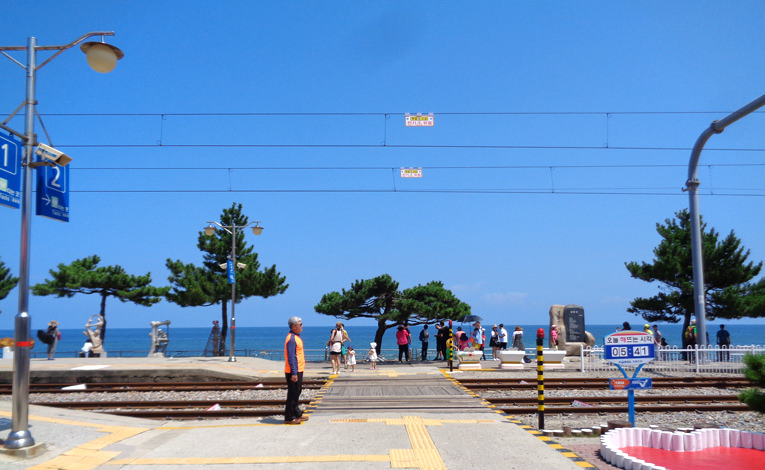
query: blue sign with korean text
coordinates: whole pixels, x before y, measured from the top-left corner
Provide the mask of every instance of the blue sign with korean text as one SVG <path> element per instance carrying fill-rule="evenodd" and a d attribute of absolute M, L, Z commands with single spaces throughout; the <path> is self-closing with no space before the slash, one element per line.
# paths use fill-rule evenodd
<path fill-rule="evenodd" d="M 228 283 L 231 284 L 235 284 L 235 272 L 234 265 L 233 261 L 229 259 L 228 261 L 227 259 L 227 269 Z"/>
<path fill-rule="evenodd" d="M 7 135 L 0 134 L 0 205 L 4 205 L 13 208 L 20 208 L 21 184 L 21 168 L 22 144 L 11 135 Z"/>
<path fill-rule="evenodd" d="M 655 356 L 655 348 L 653 335 L 647 333 L 634 331 L 622 331 L 605 336 L 604 353 L 604 359 L 611 362 L 624 366 L 636 366 L 654 360 Z"/>
<path fill-rule="evenodd" d="M 57 165 L 53 166 L 42 166 L 37 169 L 37 182 L 36 215 L 42 216 L 65 222 L 69 222 L 69 166 L 63 167 Z"/>

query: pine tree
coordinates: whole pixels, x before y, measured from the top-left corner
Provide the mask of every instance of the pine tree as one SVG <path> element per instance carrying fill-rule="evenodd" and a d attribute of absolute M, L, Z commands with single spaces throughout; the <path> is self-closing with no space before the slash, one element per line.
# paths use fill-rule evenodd
<path fill-rule="evenodd" d="M 676 213 L 676 219 L 666 219 L 664 224 L 657 224 L 656 229 L 663 239 L 653 251 L 655 256 L 652 263 L 625 263 L 632 277 L 648 282 L 657 282 L 661 284 L 659 293 L 651 298 L 635 298 L 627 312 L 642 316 L 647 322 L 660 322 L 675 323 L 683 321 L 683 332 L 687 328 L 695 312 L 690 227 L 690 217 L 687 209 Z M 745 249 L 733 231 L 723 239 L 714 229 L 706 230 L 706 224 L 702 223 L 702 237 L 704 272 L 704 289 L 707 318 L 712 319 L 719 318 L 732 319 L 765 316 L 765 278 L 755 283 L 750 282 L 760 273 L 763 263 L 748 262 L 750 251 Z M 683 346 L 687 341 L 683 337 Z"/>
<path fill-rule="evenodd" d="M 130 302 L 144 306 L 150 306 L 161 301 L 169 288 L 160 288 L 151 286 L 152 279 L 150 273 L 140 276 L 127 274 L 122 266 L 107 266 L 99 267 L 100 258 L 97 254 L 81 259 L 75 260 L 70 265 L 58 264 L 58 270 L 50 270 L 51 279 L 31 287 L 32 294 L 39 296 L 54 295 L 58 297 L 72 297 L 77 294 L 94 294 L 100 297 L 100 313 L 104 319 L 104 324 L 101 330 L 101 339 L 105 341 L 106 323 L 106 301 L 108 297 L 113 297 L 123 302 Z"/>
<path fill-rule="evenodd" d="M 10 269 L 6 267 L 4 263 L 0 259 L 0 300 L 6 298 L 10 292 L 17 284 L 19 279 L 10 275 Z"/>
<path fill-rule="evenodd" d="M 221 304 L 221 339 L 217 355 L 224 355 L 228 326 L 228 303 L 231 299 L 231 286 L 224 271 L 219 266 L 225 264 L 230 257 L 232 244 L 232 235 L 224 230 L 216 230 L 214 235 L 208 236 L 201 230 L 198 236 L 197 247 L 204 253 L 202 267 L 168 259 L 165 264 L 172 274 L 168 278 L 172 286 L 166 296 L 167 300 L 183 307 Z M 253 246 L 246 243 L 244 231 L 236 231 L 236 261 L 247 266 L 243 269 L 236 271 L 235 302 L 239 303 L 246 298 L 254 296 L 267 297 L 284 293 L 289 286 L 286 282 L 286 278 L 277 271 L 275 264 L 262 270 Z M 219 221 L 223 226 L 245 226 L 249 223 L 248 219 L 242 212 L 242 205 L 235 203 L 229 208 L 223 210 Z"/>
<path fill-rule="evenodd" d="M 765 387 L 765 355 L 759 355 L 747 354 L 743 359 L 745 366 L 743 373 L 755 385 L 760 388 L 749 388 L 743 391 L 739 395 L 739 400 L 747 405 L 752 409 L 761 413 L 765 413 L 765 393 L 762 392 Z"/>
<path fill-rule="evenodd" d="M 379 354 L 385 330 L 404 323 L 414 326 L 433 322 L 440 319 L 449 319 L 454 320 L 470 314 L 470 306 L 457 298 L 437 280 L 424 285 L 419 285 L 401 292 L 398 290 L 399 284 L 388 273 L 371 279 L 357 280 L 352 284 L 350 289 L 326 294 L 313 309 L 318 313 L 341 319 L 368 318 L 376 320 L 378 325 L 375 337 Z"/>

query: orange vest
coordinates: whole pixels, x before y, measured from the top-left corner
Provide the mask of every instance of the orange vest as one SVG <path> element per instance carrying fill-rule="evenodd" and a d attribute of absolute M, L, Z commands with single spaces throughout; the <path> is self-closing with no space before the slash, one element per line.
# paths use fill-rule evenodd
<path fill-rule="evenodd" d="M 285 373 L 291 374 L 299 372 L 304 372 L 305 362 L 304 355 L 303 342 L 300 336 L 290 332 L 285 339 L 285 347 L 284 351 L 285 363 Z M 293 359 L 297 368 L 296 372 L 292 370 L 290 363 L 290 359 L 288 347 L 290 342 L 294 337 L 295 349 Z"/>

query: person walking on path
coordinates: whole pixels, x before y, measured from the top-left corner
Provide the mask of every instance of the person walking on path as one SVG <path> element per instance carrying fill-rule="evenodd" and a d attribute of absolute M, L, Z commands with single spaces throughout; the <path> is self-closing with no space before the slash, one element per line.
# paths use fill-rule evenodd
<path fill-rule="evenodd" d="M 399 350 L 399 363 L 403 363 L 403 358 L 408 360 L 409 348 L 409 335 L 404 326 L 405 325 L 398 325 L 396 335 L 396 339 Z"/>
<path fill-rule="evenodd" d="M 308 416 L 304 416 L 299 407 L 299 399 L 302 392 L 303 375 L 305 366 L 305 361 L 303 343 L 300 334 L 303 329 L 302 318 L 293 316 L 288 319 L 288 323 L 290 330 L 286 337 L 284 354 L 285 360 L 285 376 L 287 384 L 287 394 L 284 417 L 284 424 L 292 425 L 301 423 L 308 420 Z"/>
<path fill-rule="evenodd" d="M 327 345 L 330 349 L 330 359 L 332 367 L 332 373 L 336 374 L 340 372 L 340 357 L 342 353 L 342 346 L 344 338 L 342 327 L 342 323 L 337 322 L 336 327 L 331 332 L 330 338 Z"/>
<path fill-rule="evenodd" d="M 49 324 L 46 332 L 52 340 L 47 345 L 47 360 L 54 360 L 55 350 L 56 352 L 57 343 L 61 338 L 61 334 L 58 328 L 58 322 L 54 320 L 48 323 Z"/>
<path fill-rule="evenodd" d="M 374 341 L 370 343 L 370 348 L 368 352 L 367 357 L 371 365 L 370 369 L 372 370 L 376 370 L 376 364 L 378 360 L 377 352 L 376 349 L 377 345 Z"/>
<path fill-rule="evenodd" d="M 500 323 L 502 324 L 499 324 L 499 332 L 498 337 L 499 349 L 501 350 L 505 350 L 507 349 L 508 339 L 508 334 L 506 329 L 504 328 L 504 324 Z"/>
<path fill-rule="evenodd" d="M 426 362 L 427 358 L 429 339 L 430 334 L 428 330 L 428 326 L 426 323 L 423 328 L 419 334 L 419 339 L 421 343 L 422 352 L 421 355 L 421 360 Z"/>
<path fill-rule="evenodd" d="M 717 354 L 718 358 L 718 361 L 729 361 L 730 358 L 728 349 L 730 348 L 731 343 L 731 339 L 729 331 L 725 330 L 725 325 L 721 324 L 716 336 L 716 342 L 718 346 L 719 350 Z"/>

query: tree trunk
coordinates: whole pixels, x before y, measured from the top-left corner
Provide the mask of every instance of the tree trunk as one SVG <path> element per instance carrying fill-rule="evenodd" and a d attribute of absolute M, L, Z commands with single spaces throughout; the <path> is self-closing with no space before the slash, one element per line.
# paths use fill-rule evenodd
<path fill-rule="evenodd" d="M 107 295 L 106 294 L 102 294 L 100 312 L 101 317 L 102 315 L 103 320 L 103 324 L 101 328 L 101 337 L 102 345 L 105 341 L 105 336 L 106 326 L 107 322 L 105 316 L 105 311 Z"/>
<path fill-rule="evenodd" d="M 222 305 L 222 316 L 220 340 L 219 347 L 217 352 L 217 356 L 225 356 L 225 349 L 228 330 L 227 302 L 223 300 Z"/>
<path fill-rule="evenodd" d="M 377 344 L 377 354 L 380 355 L 381 351 L 382 344 L 382 340 L 385 332 L 387 330 L 387 326 L 384 320 L 378 320 L 378 328 L 375 334 L 375 341 Z"/>

